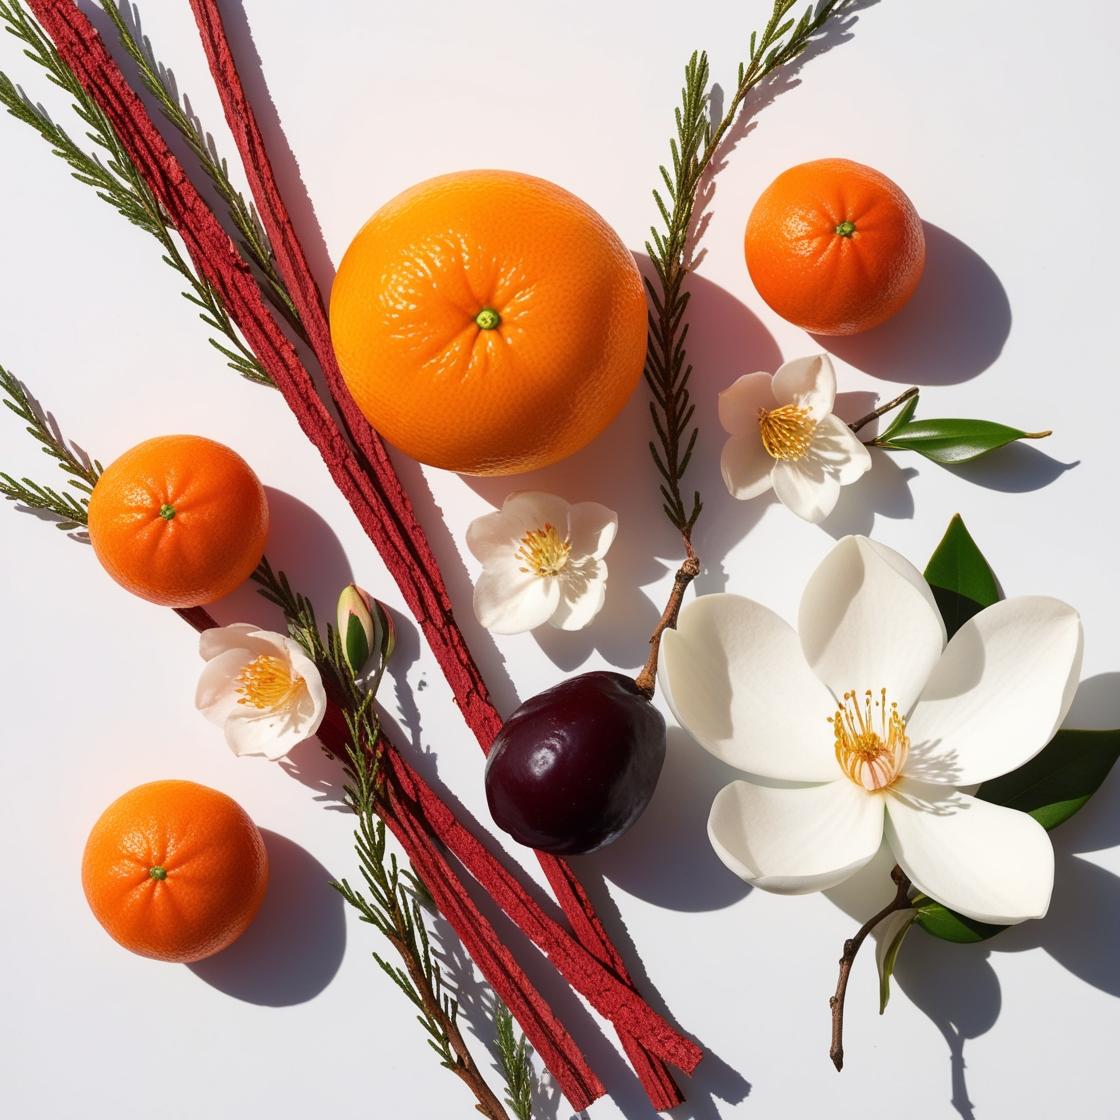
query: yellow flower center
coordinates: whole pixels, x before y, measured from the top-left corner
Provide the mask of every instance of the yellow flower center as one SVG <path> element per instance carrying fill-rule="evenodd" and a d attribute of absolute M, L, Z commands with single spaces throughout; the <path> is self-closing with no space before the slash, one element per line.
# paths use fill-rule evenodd
<path fill-rule="evenodd" d="M 238 703 L 261 710 L 290 707 L 306 686 L 302 677 L 293 677 L 288 663 L 279 657 L 268 655 L 260 655 L 243 667 L 237 677 L 237 693 L 241 694 Z"/>
<path fill-rule="evenodd" d="M 560 573 L 567 565 L 571 549 L 570 540 L 562 540 L 556 528 L 547 522 L 542 528 L 529 531 L 523 537 L 515 556 L 524 562 L 520 569 L 523 572 L 531 572 L 540 577 L 554 576 Z"/>
<path fill-rule="evenodd" d="M 906 733 L 906 724 L 895 703 L 888 705 L 886 690 L 882 689 L 879 700 L 873 702 L 873 691 L 867 690 L 860 706 L 855 691 L 844 693 L 844 701 L 829 720 L 834 729 L 836 758 L 845 774 L 856 784 L 869 791 L 884 789 L 896 780 L 906 760 L 910 743 Z"/>
<path fill-rule="evenodd" d="M 759 426 L 763 446 L 771 457 L 778 460 L 795 461 L 803 459 L 809 450 L 816 424 L 812 419 L 808 408 L 787 404 L 777 408 L 768 410 L 763 408 L 759 409 Z"/>

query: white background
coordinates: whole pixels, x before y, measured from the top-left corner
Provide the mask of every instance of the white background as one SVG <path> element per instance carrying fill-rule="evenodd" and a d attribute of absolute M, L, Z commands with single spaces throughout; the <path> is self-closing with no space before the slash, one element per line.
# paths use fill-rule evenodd
<path fill-rule="evenodd" d="M 1116 7 L 1099 0 L 1036 19 L 1024 4 L 890 1 L 872 6 L 779 89 L 719 175 L 694 296 L 695 388 L 703 430 L 693 477 L 707 500 L 696 541 L 707 567 L 698 588 L 748 592 L 790 616 L 804 580 L 837 535 L 867 531 L 923 564 L 954 511 L 962 512 L 1010 593 L 1051 593 L 1079 606 L 1086 622 L 1085 684 L 1072 723 L 1120 725 L 1120 611 L 1115 594 L 1116 284 Z M 234 758 L 192 707 L 196 639 L 176 617 L 118 591 L 87 549 L 31 517 L 2 509 L 3 680 L 0 1111 L 15 1117 L 443 1117 L 473 1114 L 462 1086 L 437 1068 L 407 1007 L 369 959 L 378 942 L 325 887 L 330 876 L 355 873 L 347 818 L 334 810 L 330 768 L 308 744 L 286 765 Z M 1111 780 L 1082 816 L 1057 833 L 1058 881 L 1051 915 L 981 947 L 952 947 L 915 934 L 904 952 L 894 1001 L 880 1020 L 871 953 L 857 965 L 849 997 L 848 1068 L 838 1077 L 827 1060 L 828 1002 L 842 941 L 858 924 L 828 897 L 785 899 L 746 890 L 712 856 L 702 832 L 710 798 L 728 774 L 675 731 L 662 785 L 645 819 L 617 846 L 576 863 L 617 934 L 681 1024 L 711 1048 L 679 1117 L 972 1116 L 1108 1115 L 1111 1109 L 1120 980 L 1115 934 L 1120 918 L 1120 785 Z M 226 6 L 239 55 L 321 283 L 364 218 L 405 186 L 443 170 L 512 166 L 561 182 L 601 211 L 635 250 L 641 248 L 687 52 L 708 47 L 716 80 L 728 86 L 766 3 L 395 3 L 232 0 Z M 72 438 L 106 461 L 151 434 L 197 431 L 234 445 L 273 490 L 272 559 L 329 614 L 338 588 L 352 577 L 395 606 L 401 598 L 278 395 L 240 381 L 218 360 L 152 243 L 75 182 L 28 129 L 0 119 L 0 360 L 32 385 Z M 735 504 L 719 484 L 715 393 L 737 376 L 821 346 L 771 313 L 752 289 L 740 253 L 745 216 L 765 184 L 792 163 L 835 154 L 870 163 L 900 182 L 930 226 L 928 274 L 912 305 L 886 328 L 833 346 L 849 418 L 910 383 L 923 384 L 922 414 L 978 416 L 1056 432 L 1050 440 L 953 473 L 914 458 L 880 456 L 822 530 L 769 503 Z M 257 924 L 235 949 L 193 969 L 151 962 L 119 950 L 90 917 L 78 880 L 84 836 L 106 803 L 135 784 L 167 776 L 196 779 L 231 793 L 271 835 L 272 891 Z M 573 500 L 600 499 L 622 515 L 606 611 L 588 632 L 489 639 L 469 612 L 471 561 L 461 556 L 465 525 L 524 481 L 469 481 L 399 462 L 440 558 L 463 622 L 502 709 L 584 666 L 636 668 L 679 552 L 657 506 L 641 391 L 613 429 L 584 453 L 532 480 Z M 402 626 L 399 721 L 429 752 L 422 765 L 482 820 L 481 757 L 410 623 Z M 232 154 L 186 3 L 142 3 L 144 26 L 225 153 Z M 614 1094 L 591 1109 L 598 1119 L 651 1115 L 611 1040 L 542 965 L 533 967 Z M 0 427 L 3 468 L 53 481 L 50 466 L 11 420 Z M 41 76 L 3 38 L 0 63 L 74 125 Z M 215 608 L 220 619 L 277 623 L 272 610 L 246 589 Z M 277 128 L 297 157 L 304 196 Z M 553 1101 L 539 1116 L 569 1115 Z"/>

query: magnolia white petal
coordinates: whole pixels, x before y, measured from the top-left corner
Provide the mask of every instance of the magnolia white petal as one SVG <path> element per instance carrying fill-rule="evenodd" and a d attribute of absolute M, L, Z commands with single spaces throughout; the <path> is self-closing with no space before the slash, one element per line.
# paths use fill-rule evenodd
<path fill-rule="evenodd" d="M 753 430 L 741 435 L 733 435 L 725 442 L 721 455 L 721 472 L 729 493 L 737 499 L 744 500 L 756 497 L 770 490 L 772 485 L 771 475 L 775 462 L 763 445 L 757 422 Z"/>
<path fill-rule="evenodd" d="M 760 409 L 773 409 L 775 402 L 772 385 L 773 379 L 769 373 L 757 372 L 741 376 L 726 389 L 718 393 L 718 413 L 721 425 L 729 435 L 743 435 L 758 430 Z"/>
<path fill-rule="evenodd" d="M 940 657 L 944 643 L 944 625 L 927 588 L 924 592 L 915 585 L 921 578 L 903 558 L 861 537 L 847 537 L 837 543 L 811 576 L 802 597 L 799 612 L 799 634 L 805 657 L 816 673 L 839 699 L 846 690 L 887 689 L 888 701 L 897 703 L 901 712 L 908 712 Z"/>
<path fill-rule="evenodd" d="M 1057 600 L 1045 597 L 1021 597 L 995 603 L 966 622 L 949 643 L 928 682 L 909 721 L 910 754 L 903 772 L 923 780 L 960 786 L 978 783 L 1014 770 L 1039 752 L 1051 739 L 1067 713 L 1079 680 L 1082 649 L 1082 626 L 1076 610 Z"/>
<path fill-rule="evenodd" d="M 559 629 L 574 631 L 586 627 L 600 611 L 605 600 L 607 569 L 606 561 L 590 559 L 575 567 L 570 565 L 560 576 L 552 577 L 559 587 L 560 597 L 555 610 L 549 619 L 550 624 Z"/>
<path fill-rule="evenodd" d="M 568 537 L 571 548 L 571 561 L 577 563 L 584 558 L 602 559 L 609 550 L 617 533 L 618 517 L 615 512 L 597 502 L 579 502 L 570 507 L 568 522 Z"/>
<path fill-rule="evenodd" d="M 830 358 L 826 353 L 808 357 L 795 359 L 782 365 L 774 375 L 772 385 L 773 395 L 779 405 L 793 404 L 799 407 L 807 408 L 812 419 L 819 422 L 832 411 L 837 389 L 835 372 Z"/>
<path fill-rule="evenodd" d="M 203 669 L 196 688 L 195 705 L 212 723 L 223 725 L 238 705 L 237 678 L 241 671 L 256 655 L 243 648 L 233 648 L 211 657 Z"/>
<path fill-rule="evenodd" d="M 890 789 L 887 799 L 887 839 L 899 865 L 921 891 L 950 908 L 976 920 L 996 924 L 1011 924 L 1045 915 L 1049 904 L 1054 878 L 1054 852 L 1049 837 L 1041 825 L 1026 813 L 987 803 L 946 787 L 902 779 Z"/>
<path fill-rule="evenodd" d="M 202 658 L 208 661 L 231 649 L 240 649 L 249 651 L 251 657 L 273 653 L 278 649 L 282 636 L 262 629 L 252 624 L 236 623 L 222 627 L 213 627 L 200 633 L 199 638 L 199 651 Z"/>
<path fill-rule="evenodd" d="M 297 745 L 312 736 L 319 727 L 301 719 L 297 707 L 262 712 L 249 706 L 242 706 L 240 710 L 235 711 L 225 723 L 225 736 L 228 744 L 237 756 L 258 755 L 274 760 L 285 756 Z"/>
<path fill-rule="evenodd" d="M 315 663 L 308 658 L 302 648 L 292 639 L 286 637 L 285 641 L 289 649 L 290 664 L 293 674 L 302 678 L 305 686 L 297 706 L 297 716 L 305 730 L 305 739 L 317 733 L 326 712 L 327 698 L 321 675 Z"/>
<path fill-rule="evenodd" d="M 542 529 L 545 524 L 551 524 L 563 538 L 568 534 L 568 519 L 571 507 L 567 501 L 555 495 L 538 491 L 520 491 L 510 494 L 502 505 L 502 513 L 516 525 L 518 540 L 528 531 Z"/>
<path fill-rule="evenodd" d="M 739 877 L 763 889 L 780 893 L 797 894 L 827 889 L 846 879 L 875 856 L 883 837 L 883 799 L 860 789 L 844 777 L 828 784 L 780 788 L 767 787 L 744 781 L 735 781 L 717 793 L 709 816 L 708 835 L 719 858 Z"/>
<path fill-rule="evenodd" d="M 514 634 L 534 629 L 548 621 L 555 612 L 560 600 L 560 588 L 557 579 L 537 576 L 534 572 L 521 572 L 514 562 L 510 564 L 488 569 L 481 574 L 474 588 L 474 609 L 479 622 L 490 631 L 499 634 Z"/>
<path fill-rule="evenodd" d="M 767 607 L 733 594 L 711 594 L 690 601 L 681 612 L 676 629 L 664 632 L 660 654 L 660 677 L 663 693 L 678 721 L 713 755 L 743 770 L 762 777 L 798 781 L 830 781 L 839 775 L 832 730 L 826 722 L 836 703 L 806 665 L 793 629 Z"/>
<path fill-rule="evenodd" d="M 805 520 L 815 523 L 824 519 L 834 509 L 838 499 L 841 485 L 837 478 L 820 463 L 808 456 L 798 461 L 776 461 L 773 467 L 772 480 L 775 493 L 785 506 Z"/>
<path fill-rule="evenodd" d="M 861 538 L 877 555 L 881 559 L 891 566 L 897 574 L 903 577 L 925 600 L 939 628 L 941 650 L 943 650 L 947 639 L 947 634 L 942 616 L 931 587 L 923 575 L 911 562 L 898 552 L 870 538 Z"/>
<path fill-rule="evenodd" d="M 848 485 L 856 481 L 871 468 L 872 462 L 869 450 L 858 438 L 848 425 L 830 413 L 821 420 L 814 432 L 808 455 L 836 477 L 841 485 Z"/>

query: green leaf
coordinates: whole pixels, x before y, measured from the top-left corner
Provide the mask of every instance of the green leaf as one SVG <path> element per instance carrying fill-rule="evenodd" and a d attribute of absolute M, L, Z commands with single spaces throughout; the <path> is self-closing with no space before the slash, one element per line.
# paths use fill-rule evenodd
<path fill-rule="evenodd" d="M 344 639 L 344 648 L 346 659 L 354 672 L 359 672 L 368 660 L 371 652 L 369 642 L 361 621 L 356 615 L 352 614 L 348 617 Z"/>
<path fill-rule="evenodd" d="M 879 938 L 876 954 L 876 960 L 879 976 L 880 1015 L 884 1013 L 890 994 L 890 979 L 893 974 L 903 941 L 915 922 L 917 915 L 916 910 L 901 910 L 890 915 L 885 921 L 879 931 Z"/>
<path fill-rule="evenodd" d="M 1031 433 L 989 421 L 965 419 L 929 419 L 909 422 L 895 429 L 888 440 L 881 437 L 876 441 L 877 445 L 899 450 L 912 450 L 937 463 L 951 465 L 968 462 L 1015 441 L 1025 439 L 1039 439 L 1049 435 L 1050 431 Z"/>
<path fill-rule="evenodd" d="M 924 572 L 945 622 L 950 637 L 967 621 L 981 610 L 1003 598 L 994 573 L 958 514 L 954 516 L 944 536 L 934 552 Z"/>
<path fill-rule="evenodd" d="M 877 438 L 880 442 L 887 441 L 900 428 L 908 423 L 913 416 L 919 402 L 919 393 L 915 395 L 905 402 L 885 429 L 881 432 Z"/>
<path fill-rule="evenodd" d="M 974 943 L 986 940 L 1001 932 L 1007 927 L 979 922 L 959 914 L 932 900 L 928 900 L 917 906 L 916 924 L 928 933 L 943 940 L 958 943 Z"/>
<path fill-rule="evenodd" d="M 1049 831 L 1080 810 L 1100 786 L 1120 756 L 1120 730 L 1085 730 L 1061 729 L 1041 752 L 1015 771 L 983 783 L 975 795 L 983 800 L 1029 813 Z"/>

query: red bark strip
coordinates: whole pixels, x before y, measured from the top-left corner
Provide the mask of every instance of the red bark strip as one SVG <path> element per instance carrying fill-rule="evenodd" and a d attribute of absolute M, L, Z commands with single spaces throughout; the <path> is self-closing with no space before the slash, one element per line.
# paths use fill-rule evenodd
<path fill-rule="evenodd" d="M 416 811 L 408 799 L 394 796 L 391 786 L 389 801 L 379 806 L 379 814 L 399 841 L 414 869 L 488 984 L 512 1011 L 522 1030 L 574 1109 L 583 1110 L 605 1093 L 604 1086 L 590 1068 L 577 1045 L 475 903 L 443 853 L 429 821 Z M 350 735 L 340 709 L 332 699 L 319 732 L 320 741 L 339 757 L 345 757 Z M 200 633 L 218 625 L 204 608 L 176 609 L 176 613 Z M 383 738 L 386 756 L 396 756 L 396 750 Z"/>
<path fill-rule="evenodd" d="M 214 286 L 248 342 L 285 397 L 306 435 L 316 444 L 335 481 L 395 576 L 450 682 L 466 718 L 486 748 L 500 722 L 451 615 L 445 593 L 440 597 L 427 580 L 416 582 L 408 578 L 413 567 L 409 536 L 361 467 L 315 391 L 313 383 L 264 303 L 257 283 L 220 224 L 194 188 L 88 22 L 69 0 L 30 0 L 34 11 L 81 82 L 105 111 L 127 151 L 171 218 L 201 274 Z M 561 887 L 560 900 L 608 966 L 620 964 L 579 884 L 561 862 L 543 857 L 551 882 Z M 694 1044 L 677 1034 L 686 1050 Z"/>
<path fill-rule="evenodd" d="M 430 620 L 453 650 L 470 683 L 466 693 L 456 688 L 456 700 L 486 753 L 502 721 L 490 701 L 484 681 L 453 618 L 450 600 L 434 555 L 380 437 L 374 432 L 348 391 L 337 362 L 322 299 L 277 184 L 264 141 L 240 79 L 216 0 L 190 0 L 208 62 L 280 273 L 290 293 L 332 396 L 367 474 L 373 478 L 409 545 L 410 579 L 427 585 L 425 598 L 438 609 Z M 537 855 L 554 893 L 580 942 L 625 983 L 634 987 L 622 958 L 608 936 L 588 896 L 567 863 L 551 856 Z M 664 1064 L 648 1052 L 640 1040 L 622 1028 L 619 1037 L 655 1108 L 669 1110 L 684 1099 Z M 683 1068 L 691 1069 L 701 1056 L 698 1048 Z M 458 672 L 447 675 L 454 689 Z"/>

